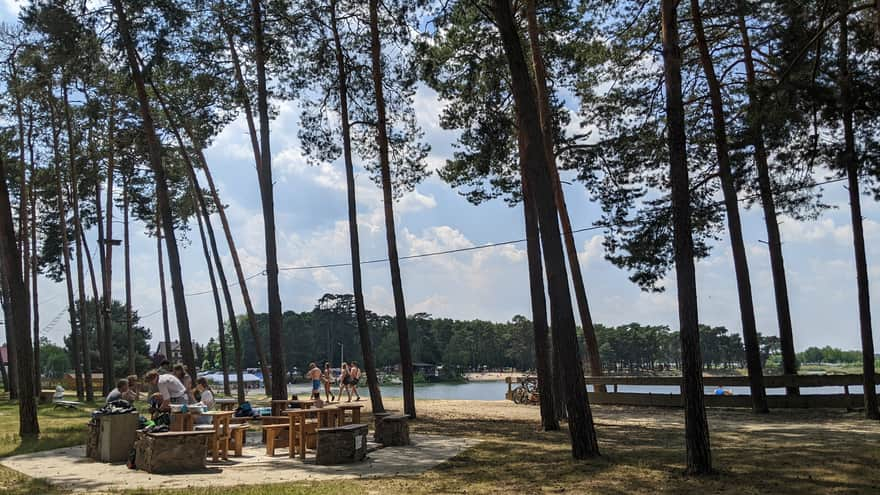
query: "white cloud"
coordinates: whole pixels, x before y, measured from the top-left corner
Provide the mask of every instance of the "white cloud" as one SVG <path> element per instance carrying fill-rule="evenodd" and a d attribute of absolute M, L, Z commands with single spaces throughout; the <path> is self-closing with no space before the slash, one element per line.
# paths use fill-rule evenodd
<path fill-rule="evenodd" d="M 584 242 L 583 249 L 582 251 L 578 253 L 578 258 L 583 268 L 585 269 L 599 260 L 603 259 L 604 253 L 604 248 L 603 244 L 604 237 L 601 235 L 595 235 Z"/>

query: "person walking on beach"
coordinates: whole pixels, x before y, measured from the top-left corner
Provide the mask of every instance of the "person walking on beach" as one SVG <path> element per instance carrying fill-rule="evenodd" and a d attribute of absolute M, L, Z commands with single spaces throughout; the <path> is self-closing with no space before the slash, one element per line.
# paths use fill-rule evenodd
<path fill-rule="evenodd" d="M 333 378 L 331 369 L 329 361 L 325 361 L 324 368 L 322 379 L 324 385 L 325 397 L 328 402 L 331 402 L 336 399 L 331 390 L 331 386 Z"/>
<path fill-rule="evenodd" d="M 337 394 L 339 402 L 341 401 L 343 390 L 347 393 L 349 403 L 351 399 L 350 382 L 350 368 L 347 362 L 343 362 L 341 366 L 341 373 L 339 379 L 340 388 Z"/>
<path fill-rule="evenodd" d="M 354 393 L 356 397 L 356 401 L 360 401 L 361 399 L 358 392 L 357 387 L 360 377 L 361 371 L 358 366 L 356 361 L 352 361 L 350 368 L 350 390 Z M 349 395 L 349 403 L 350 401 L 350 393 Z"/>
<path fill-rule="evenodd" d="M 312 391 L 311 398 L 320 400 L 320 393 L 322 377 L 322 373 L 314 361 L 309 364 L 309 371 L 307 377 L 311 380 L 312 384 Z"/>

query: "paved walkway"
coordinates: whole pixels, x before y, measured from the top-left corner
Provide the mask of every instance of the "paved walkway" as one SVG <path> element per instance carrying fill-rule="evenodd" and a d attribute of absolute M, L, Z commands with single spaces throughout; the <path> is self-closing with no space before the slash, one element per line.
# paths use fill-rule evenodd
<path fill-rule="evenodd" d="M 129 469 L 123 464 L 108 464 L 95 462 L 85 457 L 85 446 L 79 446 L 11 457 L 1 460 L 0 464 L 28 475 L 75 492 L 99 493 L 127 489 L 183 488 L 193 486 L 228 486 L 254 484 L 393 476 L 418 474 L 430 469 L 476 444 L 474 440 L 442 436 L 412 435 L 412 446 L 383 448 L 369 453 L 365 461 L 357 464 L 334 466 L 322 466 L 314 464 L 314 457 L 310 456 L 304 461 L 288 458 L 282 448 L 275 457 L 265 457 L 265 448 L 259 445 L 245 446 L 242 457 L 230 457 L 230 461 L 213 463 L 209 460 L 205 471 L 184 474 L 160 475 Z"/>

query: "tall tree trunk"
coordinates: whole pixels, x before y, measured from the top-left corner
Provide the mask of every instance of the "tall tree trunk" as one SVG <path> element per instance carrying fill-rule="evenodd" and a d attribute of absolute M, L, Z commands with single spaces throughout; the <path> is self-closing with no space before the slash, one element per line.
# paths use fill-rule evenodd
<path fill-rule="evenodd" d="M 165 349 L 166 353 L 170 354 L 171 348 L 171 339 L 166 290 L 164 262 L 164 254 L 162 248 L 161 231 L 157 231 L 156 236 L 157 258 L 160 290 L 161 308 L 163 327 L 163 336 L 165 340 Z M 172 356 L 164 356 L 170 361 Z"/>
<path fill-rule="evenodd" d="M 84 250 L 87 263 L 93 296 L 93 301 L 96 332 L 99 335 L 103 335 L 103 323 L 101 315 L 100 295 L 98 289 L 97 281 L 91 254 L 84 232 L 81 231 L 81 239 Z M 98 340 L 98 344 L 100 347 L 100 337 Z M 90 347 L 88 351 L 90 353 Z"/>
<path fill-rule="evenodd" d="M 168 297 L 165 290 L 165 264 L 164 260 L 165 256 L 162 250 L 162 231 L 156 231 L 156 257 L 159 267 L 159 296 L 162 302 L 162 336 L 165 340 L 165 353 L 171 354 L 171 326 L 168 321 Z M 171 356 L 165 356 L 165 358 L 171 361 Z M 125 238 L 128 239 L 128 233 L 126 232 Z M 127 239 L 125 244 L 128 245 Z"/>
<path fill-rule="evenodd" d="M 700 61 L 707 81 L 712 112 L 716 154 L 719 174 L 727 216 L 728 227 L 737 283 L 738 296 L 753 412 L 765 414 L 768 410 L 756 324 L 750 277 L 739 211 L 736 187 L 731 169 L 724 111 L 720 85 L 717 79 L 704 30 L 699 0 L 691 0 L 691 11 L 700 57 Z"/>
<path fill-rule="evenodd" d="M 27 179 L 27 170 L 24 119 L 20 89 L 20 85 L 13 57 L 12 62 L 12 78 L 15 96 L 15 110 L 17 122 L 20 170 L 20 188 L 18 240 L 25 292 L 26 321 L 30 332 L 31 312 L 29 283 L 31 270 L 31 261 L 29 232 L 28 211 L 30 204 L 29 198 L 32 194 Z M 35 360 L 34 365 L 36 393 L 41 389 L 41 382 L 39 362 L 39 350 L 34 353 Z M 39 340 L 35 342 L 37 349 L 39 346 Z M 33 183 L 33 175 L 30 182 Z M 32 268 L 36 271 L 36 265 Z"/>
<path fill-rule="evenodd" d="M 231 395 L 228 373 L 227 347 L 221 305 L 214 275 L 214 267 L 205 234 L 206 227 L 216 269 L 223 291 L 231 328 L 235 334 L 234 338 L 236 349 L 239 349 L 236 318 L 225 274 L 217 247 L 215 234 L 212 226 L 203 191 L 199 185 L 194 165 L 185 143 L 180 133 L 181 124 L 176 121 L 162 95 L 150 79 L 149 83 L 161 106 L 179 146 L 186 166 L 188 176 L 192 186 L 192 193 L 197 208 L 196 212 L 205 259 L 208 264 L 209 275 L 214 298 L 218 324 L 218 335 L 221 354 L 221 362 L 224 385 L 224 395 Z M 240 355 L 236 353 L 236 371 L 240 402 L 244 402 L 243 376 L 241 368 Z M 198 153 L 201 154 L 201 146 L 197 145 Z M 189 137 L 191 141 L 193 137 L 190 133 Z"/>
<path fill-rule="evenodd" d="M 37 204 L 35 191 L 36 187 L 36 169 L 34 155 L 33 132 L 34 119 L 31 111 L 29 111 L 28 140 L 31 187 L 32 194 L 30 196 L 31 221 L 30 236 L 32 261 L 30 274 L 32 313 L 31 321 L 33 328 L 33 334 L 35 383 L 41 388 L 40 341 L 40 328 L 38 288 L 39 261 L 37 247 Z"/>
<path fill-rule="evenodd" d="M 262 371 L 263 371 L 266 394 L 271 396 L 271 375 L 268 368 L 269 362 L 266 357 L 255 314 L 246 282 L 247 280 L 242 269 L 239 257 L 226 214 L 221 202 L 211 174 L 201 148 L 197 146 L 200 160 L 213 200 L 216 204 L 233 263 L 246 311 L 247 318 Z M 222 14 L 218 18 L 226 37 L 233 65 L 234 71 L 248 126 L 255 162 L 255 166 L 258 171 L 261 167 L 260 148 L 250 100 L 247 91 L 247 86 L 244 80 L 233 34 Z M 184 127 L 191 142 L 195 142 L 189 129 Z M 221 12 L 225 7 L 221 0 Z"/>
<path fill-rule="evenodd" d="M 57 191 L 57 200 L 58 216 L 62 242 L 62 249 L 64 272 L 68 302 L 68 313 L 70 322 L 72 353 L 71 359 L 74 365 L 75 383 L 78 401 L 84 400 L 84 391 L 82 377 L 81 351 L 75 300 L 71 273 L 70 252 L 70 246 L 68 236 L 67 215 L 65 205 L 65 189 L 61 180 L 59 133 L 55 116 L 54 105 L 54 98 L 49 87 L 50 113 L 50 119 L 53 132 L 53 147 L 55 174 Z"/>
<path fill-rule="evenodd" d="M 261 162 L 258 171 L 262 204 L 265 239 L 267 290 L 269 319 L 269 335 L 271 354 L 272 399 L 281 401 L 287 397 L 287 383 L 281 334 L 282 330 L 282 307 L 280 298 L 279 277 L 275 228 L 273 184 L 271 165 L 270 136 L 268 105 L 268 94 L 265 70 L 266 59 L 263 36 L 263 22 L 261 8 L 261 0 L 252 0 L 252 12 L 255 48 L 254 54 L 258 86 L 257 101 L 260 123 Z"/>
<path fill-rule="evenodd" d="M 18 397 L 18 379 L 17 374 L 18 366 L 16 358 L 17 341 L 15 329 L 11 323 L 4 325 L 5 329 L 7 348 L 7 357 L 9 388 L 9 396 L 10 400 L 16 400 Z M 4 318 L 6 322 L 13 322 L 10 297 L 10 290 L 5 274 L 0 270 L 0 292 L 2 292 Z"/>
<path fill-rule="evenodd" d="M 96 329 L 96 346 L 98 353 L 99 361 L 99 365 L 102 371 L 106 368 L 106 358 L 103 346 L 104 339 L 103 300 L 101 294 L 96 294 L 94 302 L 96 317 L 95 327 Z M 97 243 L 99 260 L 102 277 L 104 276 L 105 264 L 105 258 L 103 244 L 104 235 L 103 218 L 103 210 L 101 204 L 102 197 L 101 192 L 100 181 L 96 181 L 95 186 L 95 203 L 96 219 L 95 223 L 98 229 L 98 238 Z M 92 271 L 93 262 L 89 251 L 87 242 L 83 240 L 90 269 Z M 95 160 L 93 150 L 91 130 L 89 130 L 89 137 L 90 159 Z M 102 380 L 102 392 L 105 397 L 107 394 L 105 380 Z M 90 125 L 94 125 L 93 121 Z"/>
<path fill-rule="evenodd" d="M 165 234 L 165 240 L 172 283 L 172 292 L 183 360 L 193 381 L 197 380 L 197 371 L 186 305 L 179 253 L 174 231 L 174 222 L 165 170 L 163 165 L 161 144 L 156 133 L 143 77 L 140 69 L 134 42 L 129 30 L 128 22 L 122 0 L 111 0 L 117 17 L 120 39 L 126 52 L 128 64 L 137 94 L 149 155 L 150 165 L 155 178 L 158 209 L 162 220 L 161 224 Z"/>
<path fill-rule="evenodd" d="M 113 244 L 113 211 L 114 207 L 113 198 L 116 147 L 115 146 L 115 120 L 116 98 L 112 95 L 109 108 L 107 135 L 108 144 L 107 167 L 106 220 L 106 238 L 102 232 L 99 219 L 99 236 L 102 240 L 102 255 L 103 308 L 102 312 L 105 332 L 102 336 L 101 346 L 103 358 L 104 378 L 103 390 L 105 396 L 111 392 L 113 384 L 112 332 L 113 328 L 112 315 L 112 278 L 113 264 L 112 260 Z M 126 306 L 126 320 L 130 322 L 130 307 Z M 127 180 L 126 178 L 125 201 L 127 206 Z M 129 284 L 126 283 L 126 293 L 129 293 Z M 129 223 L 126 216 L 125 224 Z"/>
<path fill-rule="evenodd" d="M 599 450 L 580 359 L 563 246 L 560 237 L 558 218 L 542 129 L 539 118 L 535 90 L 526 62 L 517 24 L 514 18 L 509 0 L 494 0 L 493 7 L 495 20 L 503 45 L 511 76 L 511 87 L 516 109 L 518 126 L 523 145 L 524 178 L 536 206 L 549 288 L 552 326 L 552 337 L 558 353 L 560 363 L 565 370 L 562 376 L 565 390 L 566 405 L 573 458 L 580 459 L 598 456 Z"/>
<path fill-rule="evenodd" d="M 666 92 L 667 131 L 669 144 L 670 176 L 673 222 L 673 243 L 676 272 L 682 360 L 682 393 L 685 405 L 685 437 L 687 457 L 687 471 L 692 474 L 704 474 L 712 471 L 711 454 L 708 425 L 705 413 L 698 317 L 693 242 L 691 230 L 689 181 L 687 165 L 684 108 L 682 96 L 681 67 L 682 62 L 679 41 L 677 13 L 678 0 L 661 0 L 660 5 L 662 25 L 662 44 Z"/>
<path fill-rule="evenodd" d="M 333 34 L 337 70 L 337 74 L 343 144 L 343 151 L 346 174 L 349 232 L 355 310 L 361 348 L 373 412 L 383 412 L 384 408 L 377 374 L 373 349 L 366 313 L 363 292 L 357 216 L 356 191 L 351 146 L 351 128 L 348 101 L 348 74 L 337 23 L 337 0 L 331 0 L 330 6 L 331 22 L 330 26 Z"/>
<path fill-rule="evenodd" d="M 131 271 L 130 262 L 130 247 L 131 249 L 129 226 L 128 210 L 127 199 L 126 204 L 124 223 L 124 263 L 125 265 L 124 274 L 126 290 L 126 322 L 125 322 L 127 342 L 127 351 L 129 374 L 136 374 L 136 365 L 134 341 L 134 333 L 132 317 Z M 167 305 L 164 292 L 165 290 L 164 277 L 159 276 L 162 283 L 162 299 L 163 321 L 167 335 L 168 331 L 167 310 Z M 159 231 L 157 223 L 157 237 Z M 160 270 L 162 268 L 160 258 Z M 161 246 L 159 246 L 160 250 L 161 256 Z"/>
<path fill-rule="evenodd" d="M 863 359 L 863 380 L 865 415 L 867 419 L 880 419 L 875 384 L 875 359 L 870 308 L 869 285 L 862 214 L 860 201 L 859 168 L 858 158 L 855 146 L 853 106 L 848 54 L 848 14 L 850 7 L 850 0 L 838 0 L 838 5 L 840 20 L 838 54 L 838 71 L 839 101 L 842 115 L 844 134 L 844 149 L 838 158 L 840 164 L 844 166 L 847 174 L 857 278 L 859 313 Z"/>
<path fill-rule="evenodd" d="M 70 175 L 69 179 L 71 196 L 70 200 L 73 212 L 74 232 L 77 278 L 77 288 L 79 296 L 79 328 L 80 332 L 86 399 L 89 403 L 94 400 L 93 382 L 92 378 L 90 349 L 86 324 L 86 313 L 85 280 L 81 240 L 82 226 L 80 216 L 79 178 L 72 120 L 68 95 L 67 83 L 62 84 L 62 102 L 64 106 L 64 112 L 68 142 L 68 154 Z"/>
<path fill-rule="evenodd" d="M 225 327 L 223 319 L 223 308 L 221 302 L 214 271 L 214 267 L 208 246 L 208 242 L 206 237 L 203 219 L 203 213 L 200 198 L 195 198 L 201 194 L 197 192 L 198 186 L 197 182 L 192 183 L 193 190 L 192 194 L 198 207 L 195 213 L 203 249 L 203 253 L 208 268 L 209 278 L 214 303 L 218 329 L 218 333 L 221 352 L 221 360 L 224 395 L 231 395 L 227 364 L 227 359 L 225 341 Z M 182 147 L 181 152 L 187 154 L 186 150 Z"/>
<path fill-rule="evenodd" d="M 17 364 L 15 360 L 15 352 L 16 346 L 15 329 L 11 322 L 13 321 L 10 296 L 10 289 L 4 272 L 0 269 L 0 304 L 2 306 L 4 321 L 10 323 L 4 323 L 6 337 L 8 374 L 4 379 L 9 393 L 9 400 L 15 400 L 18 398 L 17 389 Z"/>
<path fill-rule="evenodd" d="M 587 357 L 591 376 L 602 376 L 602 369 L 594 325 L 590 311 L 573 232 L 561 181 L 557 167 L 554 148 L 555 136 L 547 79 L 546 67 L 543 58 L 539 35 L 540 31 L 536 11 L 536 0 L 528 0 L 526 6 L 529 39 L 534 70 L 539 115 L 544 136 L 545 150 L 550 174 L 554 189 L 554 197 L 560 218 L 569 266 L 584 337 Z M 597 388 L 604 390 L 604 385 L 598 385 Z"/>
<path fill-rule="evenodd" d="M 132 309 L 131 273 L 130 256 L 130 232 L 129 211 L 130 207 L 129 184 L 130 177 L 126 175 L 124 180 L 123 195 L 123 251 L 125 295 L 125 323 L 127 342 L 132 342 L 128 337 L 133 334 Z M 160 290 L 163 327 L 166 340 L 166 350 L 169 346 L 170 334 L 167 312 L 167 300 L 165 292 L 164 271 L 162 264 L 161 237 L 157 227 L 157 246 L 159 253 Z M 130 365 L 133 358 L 133 348 L 128 346 L 127 351 L 128 359 Z"/>
<path fill-rule="evenodd" d="M 94 193 L 95 209 L 98 234 L 97 244 L 102 281 L 102 290 L 105 275 L 106 265 L 104 246 L 104 228 L 103 224 L 104 218 L 102 206 L 101 181 L 96 179 Z M 94 301 L 96 337 L 96 347 L 98 351 L 99 361 L 102 372 L 107 369 L 108 356 L 104 348 L 104 332 L 105 328 L 103 314 L 104 303 L 95 290 Z M 99 160 L 97 156 L 94 135 L 97 124 L 95 118 L 90 118 L 88 133 L 88 160 L 97 164 Z M 93 281 L 93 289 L 95 289 L 93 263 L 87 241 L 83 235 L 82 243 L 85 247 L 91 277 Z M 109 378 L 104 371 L 102 383 L 102 393 L 105 397 L 112 389 L 108 390 Z M 84 92 L 86 105 L 90 107 L 91 101 L 88 92 Z M 96 175 L 101 172 L 96 164 Z"/>
<path fill-rule="evenodd" d="M 747 115 L 748 135 L 753 145 L 762 207 L 764 211 L 764 219 L 768 237 L 768 243 L 780 339 L 783 371 L 785 375 L 797 375 L 797 365 L 793 337 L 793 331 L 781 239 L 775 202 L 773 194 L 766 147 L 763 134 L 763 120 L 758 109 L 758 91 L 751 45 L 744 13 L 746 8 L 745 2 L 740 0 L 738 21 L 743 47 L 748 96 Z M 799 395 L 799 387 L 786 387 L 786 395 Z"/>
<path fill-rule="evenodd" d="M 215 261 L 230 324 L 230 332 L 233 339 L 234 357 L 237 385 L 237 395 L 239 402 L 245 402 L 245 391 L 243 377 L 242 352 L 243 352 L 237 320 L 229 287 L 217 245 L 216 239 L 209 215 L 205 209 L 203 213 L 205 220 L 212 252 Z M 202 144 L 197 142 L 188 127 L 184 123 L 184 129 L 190 140 L 195 144 L 196 154 L 203 171 L 208 179 L 211 189 L 213 200 L 218 209 L 235 266 L 240 273 L 240 266 L 232 237 L 222 204 L 210 178 L 207 161 L 204 155 Z M 263 356 L 262 345 L 260 339 L 255 339 L 255 344 L 258 356 Z M 261 357 L 261 363 L 265 378 L 269 376 L 265 359 Z M 246 307 L 249 307 L 250 300 L 248 295 Z M 248 294 L 246 287 L 242 289 L 244 294 Z M 253 314 L 252 307 L 249 313 Z M 239 283 L 244 286 L 244 281 Z M 252 335 L 258 335 L 255 331 Z M 269 382 L 268 378 L 264 381 Z"/>
<path fill-rule="evenodd" d="M 23 438 L 36 438 L 39 434 L 39 428 L 35 396 L 38 392 L 32 379 L 34 375 L 32 356 L 32 345 L 30 337 L 30 327 L 27 321 L 27 300 L 25 296 L 25 286 L 21 271 L 21 262 L 16 244 L 16 239 L 8 188 L 6 183 L 7 171 L 2 157 L 0 157 L 0 271 L 5 282 L 9 313 L 12 318 L 6 324 L 7 328 L 12 327 L 14 332 L 18 333 L 15 348 L 9 348 L 9 354 L 17 353 L 19 404 L 19 435 Z"/>
<path fill-rule="evenodd" d="M 403 289 L 397 248 L 393 204 L 393 196 L 390 170 L 386 112 L 383 85 L 383 77 L 381 57 L 381 43 L 378 22 L 378 0 L 369 0 L 370 20 L 372 76 L 375 95 L 377 120 L 376 125 L 383 196 L 387 246 L 395 310 L 395 318 L 400 350 L 403 390 L 404 412 L 412 418 L 416 418 L 412 353 L 410 346 Z"/>
<path fill-rule="evenodd" d="M 77 259 L 77 289 L 79 297 L 78 303 L 79 325 L 81 340 L 81 347 L 83 363 L 84 383 L 86 395 L 86 400 L 90 402 L 94 401 L 93 379 L 91 369 L 91 355 L 88 335 L 89 331 L 87 324 L 87 319 L 85 285 L 85 276 L 83 262 L 83 251 L 81 239 L 82 233 L 81 228 L 75 228 L 75 248 Z"/>
<path fill-rule="evenodd" d="M 528 270 L 534 339 L 535 343 L 535 362 L 540 403 L 541 423 L 544 431 L 553 431 L 561 429 L 555 411 L 554 383 L 550 355 L 549 329 L 547 322 L 547 313 L 540 245 L 540 235 L 537 216 L 527 185 L 527 181 L 523 181 L 522 186 L 524 219 L 527 245 Z M 521 138 L 520 140 L 520 157 L 524 156 Z M 524 177 L 524 164 L 521 163 L 521 173 Z"/>
<path fill-rule="evenodd" d="M 1 355 L 0 358 L 0 379 L 2 379 L 4 392 L 9 393 L 11 387 L 6 369 L 6 364 Z M 5 287 L 0 288 L 0 306 L 2 306 L 4 318 L 11 322 L 11 311 L 7 311 L 8 305 L 6 302 Z M 5 282 L 0 282 L 0 285 L 6 286 Z M 2 273 L 0 273 L 0 277 L 3 277 Z"/>

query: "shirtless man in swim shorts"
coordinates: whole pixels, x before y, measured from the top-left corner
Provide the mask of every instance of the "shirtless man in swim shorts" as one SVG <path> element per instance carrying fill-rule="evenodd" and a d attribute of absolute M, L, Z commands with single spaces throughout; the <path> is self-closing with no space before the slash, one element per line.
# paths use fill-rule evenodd
<path fill-rule="evenodd" d="M 311 380 L 312 384 L 312 390 L 311 399 L 320 399 L 320 391 L 322 384 L 322 373 L 314 361 L 309 364 L 309 371 L 306 376 Z"/>

